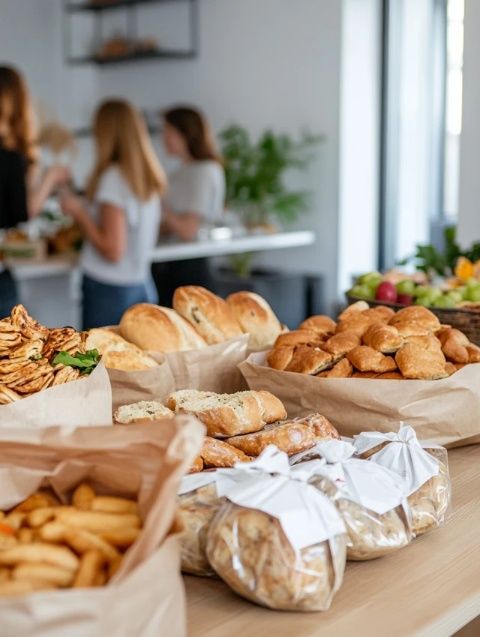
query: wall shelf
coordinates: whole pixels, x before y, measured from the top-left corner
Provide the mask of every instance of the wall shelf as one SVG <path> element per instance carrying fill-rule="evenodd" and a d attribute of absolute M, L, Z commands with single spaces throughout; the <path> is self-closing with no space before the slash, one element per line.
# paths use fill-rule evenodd
<path fill-rule="evenodd" d="M 196 50 L 155 50 L 153 51 L 142 51 L 127 53 L 123 55 L 108 57 L 89 56 L 76 58 L 74 57 L 68 59 L 69 64 L 73 65 L 94 64 L 102 66 L 133 62 L 144 60 L 169 59 L 171 60 L 176 59 L 192 59 L 196 57 Z"/>
<path fill-rule="evenodd" d="M 69 3 L 66 7 L 67 12 L 71 13 L 92 12 L 102 12 L 121 8 L 137 6 L 150 4 L 167 3 L 185 2 L 190 0 L 113 0 L 115 1 L 95 4 L 89 2 L 75 3 Z"/>

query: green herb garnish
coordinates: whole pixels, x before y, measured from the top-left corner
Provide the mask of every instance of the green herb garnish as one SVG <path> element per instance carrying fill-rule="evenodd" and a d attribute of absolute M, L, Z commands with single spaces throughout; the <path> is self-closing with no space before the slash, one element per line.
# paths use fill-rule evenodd
<path fill-rule="evenodd" d="M 81 374 L 90 374 L 96 367 L 100 360 L 100 355 L 97 349 L 92 349 L 83 354 L 78 352 L 73 356 L 67 352 L 58 352 L 53 360 L 53 365 L 62 364 L 80 369 Z"/>

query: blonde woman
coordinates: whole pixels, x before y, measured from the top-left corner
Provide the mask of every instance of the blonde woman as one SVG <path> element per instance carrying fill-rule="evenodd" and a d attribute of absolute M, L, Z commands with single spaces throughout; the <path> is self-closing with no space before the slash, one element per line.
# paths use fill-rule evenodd
<path fill-rule="evenodd" d="M 83 274 L 83 329 L 105 325 L 117 324 L 125 310 L 132 304 L 156 300 L 151 282 L 149 256 L 158 235 L 161 205 L 160 198 L 166 188 L 166 177 L 153 151 L 143 119 L 137 110 L 126 101 L 118 99 L 104 102 L 97 111 L 94 123 L 94 136 L 96 144 L 96 163 L 87 184 L 86 193 L 90 207 L 89 211 L 80 199 L 70 194 L 63 197 L 62 206 L 65 213 L 71 215 L 83 229 L 86 239 L 81 258 Z"/>

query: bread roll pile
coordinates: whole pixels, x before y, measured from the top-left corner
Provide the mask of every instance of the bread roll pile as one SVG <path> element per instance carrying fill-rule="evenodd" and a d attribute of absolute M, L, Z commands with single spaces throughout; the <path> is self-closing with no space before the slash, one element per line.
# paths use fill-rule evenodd
<path fill-rule="evenodd" d="M 292 372 L 304 373 L 322 378 L 357 378 L 431 380 L 446 378 L 468 364 L 480 362 L 480 348 L 474 344 L 460 331 L 441 324 L 436 316 L 427 308 L 420 306 L 409 306 L 395 313 L 391 308 L 381 306 L 369 308 L 367 303 L 360 301 L 347 308 L 339 317 L 337 322 L 326 316 L 313 316 L 302 323 L 297 330 L 279 336 L 267 358 L 268 364 L 274 369 Z"/>

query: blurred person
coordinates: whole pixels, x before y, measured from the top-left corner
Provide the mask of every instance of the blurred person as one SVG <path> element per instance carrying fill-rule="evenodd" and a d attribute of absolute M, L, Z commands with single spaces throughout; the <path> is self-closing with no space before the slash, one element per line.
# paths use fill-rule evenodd
<path fill-rule="evenodd" d="M 132 305 L 141 302 L 155 302 L 156 296 L 150 272 L 150 253 L 156 242 L 161 214 L 161 197 L 166 187 L 166 177 L 153 150 L 143 117 L 130 103 L 121 99 L 111 99 L 100 105 L 95 116 L 93 132 L 96 146 L 96 162 L 86 187 L 87 204 L 78 197 L 70 193 L 62 198 L 62 211 L 72 216 L 82 229 L 86 238 L 81 257 L 82 279 L 82 321 L 84 329 L 117 324 L 125 310 Z"/>
<path fill-rule="evenodd" d="M 42 174 L 38 160 L 37 134 L 33 114 L 30 94 L 24 78 L 16 69 L 8 66 L 0 66 L 0 230 L 10 230 L 40 213 L 46 200 L 58 186 L 65 184 L 70 178 L 69 169 L 59 166 L 53 166 Z M 7 316 L 13 306 L 19 302 L 17 287 L 11 274 L 2 264 L 0 259 L 0 319 Z"/>
<path fill-rule="evenodd" d="M 168 154 L 180 159 L 180 165 L 169 177 L 169 184 L 163 203 L 162 234 L 166 236 L 172 236 L 183 241 L 195 241 L 202 225 L 213 225 L 219 221 L 223 213 L 225 194 L 225 177 L 221 159 L 216 148 L 209 124 L 204 116 L 198 110 L 188 107 L 176 107 L 163 112 L 163 142 Z M 199 258 L 172 262 L 153 264 L 152 271 L 161 304 L 170 306 L 174 290 L 181 285 L 202 285 L 208 288 L 212 288 L 209 258 Z"/>

